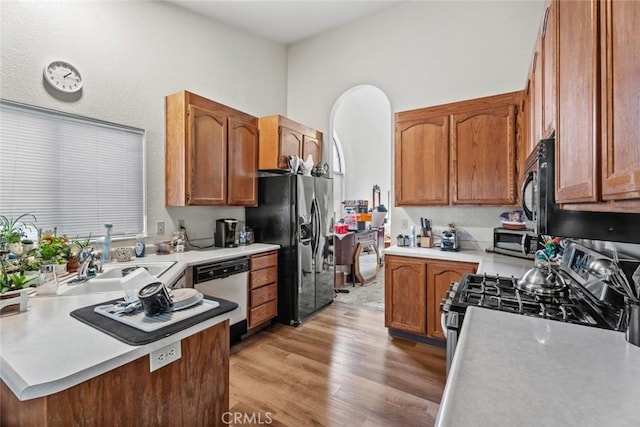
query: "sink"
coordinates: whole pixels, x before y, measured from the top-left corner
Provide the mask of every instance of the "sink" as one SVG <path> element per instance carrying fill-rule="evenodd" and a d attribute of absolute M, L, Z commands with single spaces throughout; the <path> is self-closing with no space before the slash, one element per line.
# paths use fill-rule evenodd
<path fill-rule="evenodd" d="M 155 277 L 160 277 L 165 272 L 173 266 L 176 262 L 169 261 L 167 262 L 147 262 L 125 263 L 103 266 L 104 272 L 91 279 L 99 281 L 109 279 L 119 279 L 125 276 L 129 272 L 137 268 L 145 268 L 149 274 Z"/>
<path fill-rule="evenodd" d="M 121 279 L 129 272 L 138 267 L 142 267 L 146 269 L 151 276 L 159 278 L 176 263 L 172 261 L 164 262 L 141 262 L 109 264 L 103 266 L 104 271 L 95 277 L 83 282 L 74 281 L 74 277 L 60 284 L 57 291 L 57 295 L 78 295 L 104 292 L 123 291 L 121 283 Z"/>

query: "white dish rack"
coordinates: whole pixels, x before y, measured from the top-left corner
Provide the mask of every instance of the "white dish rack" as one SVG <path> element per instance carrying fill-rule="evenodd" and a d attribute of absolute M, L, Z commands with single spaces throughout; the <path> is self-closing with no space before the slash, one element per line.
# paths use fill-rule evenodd
<path fill-rule="evenodd" d="M 188 318 L 217 308 L 220 304 L 216 301 L 204 299 L 202 302 L 191 307 L 176 311 L 168 311 L 155 316 L 147 316 L 142 308 L 130 313 L 113 313 L 109 311 L 114 309 L 114 304 L 109 304 L 98 306 L 94 308 L 95 312 L 122 323 L 144 331 L 149 332 L 171 325 Z"/>

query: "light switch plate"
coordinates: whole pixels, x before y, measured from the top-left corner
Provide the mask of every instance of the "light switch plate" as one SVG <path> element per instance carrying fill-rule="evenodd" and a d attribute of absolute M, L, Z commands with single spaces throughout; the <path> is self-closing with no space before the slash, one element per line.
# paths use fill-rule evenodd
<path fill-rule="evenodd" d="M 160 220 L 156 222 L 156 234 L 160 236 L 163 235 L 164 235 L 165 229 L 164 221 L 163 221 Z"/>
<path fill-rule="evenodd" d="M 408 220 L 409 219 L 405 218 L 401 220 L 401 228 L 404 229 L 408 229 Z"/>
<path fill-rule="evenodd" d="M 177 360 L 181 358 L 181 340 L 173 343 L 155 351 L 150 354 L 150 373 Z"/>

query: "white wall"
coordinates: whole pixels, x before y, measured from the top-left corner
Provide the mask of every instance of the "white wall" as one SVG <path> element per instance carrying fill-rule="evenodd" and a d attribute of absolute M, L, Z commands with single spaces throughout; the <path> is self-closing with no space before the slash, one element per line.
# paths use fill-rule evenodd
<path fill-rule="evenodd" d="M 156 220 L 165 220 L 166 235 L 170 236 L 178 219 L 184 219 L 191 238 L 212 236 L 215 218 L 228 217 L 244 218 L 244 208 L 208 207 L 166 208 L 164 204 L 164 96 L 186 89 L 256 116 L 286 114 L 286 51 L 284 46 L 260 39 L 167 3 L 142 1 L 57 1 L 14 2 L 2 0 L 1 5 L 1 31 L 0 94 L 2 98 L 141 128 L 147 130 L 147 206 L 149 231 L 154 234 Z M 72 102 L 61 101 L 50 95 L 43 84 L 42 71 L 46 63 L 56 59 L 67 60 L 79 68 L 85 80 L 81 98 Z M 73 175 L 73 165 L 69 165 L 69 179 L 82 179 Z"/>
<path fill-rule="evenodd" d="M 341 94 L 350 88 L 363 84 L 370 84 L 381 89 L 390 99 L 392 112 L 396 112 L 523 89 L 537 31 L 542 17 L 544 1 L 479 1 L 407 2 L 372 15 L 349 25 L 340 27 L 290 46 L 288 50 L 288 77 L 287 116 L 317 128 L 329 136 L 331 109 Z M 420 216 L 433 218 L 440 227 L 453 222 L 466 230 L 465 239 L 491 241 L 491 229 L 499 224 L 498 213 L 511 208 L 392 208 L 392 235 L 409 230 L 399 228 L 403 217 L 418 226 Z"/>

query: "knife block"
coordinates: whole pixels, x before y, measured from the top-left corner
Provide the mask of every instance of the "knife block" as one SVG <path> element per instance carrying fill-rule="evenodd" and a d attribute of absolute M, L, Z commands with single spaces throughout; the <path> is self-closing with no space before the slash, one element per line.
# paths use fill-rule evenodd
<path fill-rule="evenodd" d="M 420 247 L 425 248 L 431 248 L 432 246 L 432 239 L 430 235 L 428 236 L 420 236 L 420 242 L 419 240 L 420 246 Z"/>

